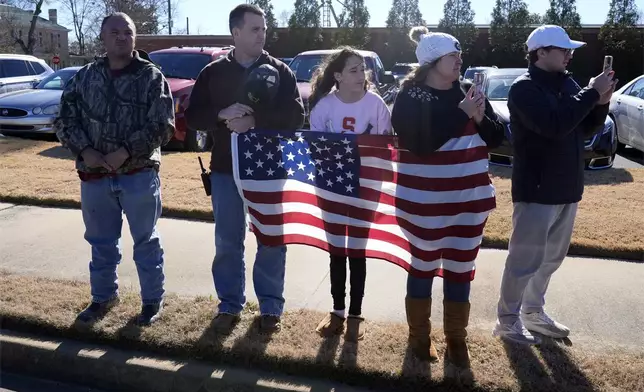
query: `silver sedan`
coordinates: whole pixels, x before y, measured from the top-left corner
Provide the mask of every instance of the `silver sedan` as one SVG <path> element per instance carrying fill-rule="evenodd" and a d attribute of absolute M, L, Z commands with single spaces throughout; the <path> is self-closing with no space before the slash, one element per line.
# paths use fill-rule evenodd
<path fill-rule="evenodd" d="M 76 73 L 82 67 L 68 67 L 55 72 L 38 83 L 31 89 L 11 92 L 0 95 L 0 132 L 6 136 L 15 136 L 41 134 L 54 134 L 53 123 L 59 111 L 60 99 L 65 85 Z"/>

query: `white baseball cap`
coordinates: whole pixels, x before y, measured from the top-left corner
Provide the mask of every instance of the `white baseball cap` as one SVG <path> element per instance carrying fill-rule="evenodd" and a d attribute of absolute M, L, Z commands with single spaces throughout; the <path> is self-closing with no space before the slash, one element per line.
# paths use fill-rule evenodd
<path fill-rule="evenodd" d="M 568 34 L 562 27 L 554 25 L 542 25 L 531 32 L 526 42 L 528 48 L 528 52 L 531 52 L 540 48 L 551 46 L 566 49 L 576 49 L 586 45 L 586 42 L 571 40 Z"/>
<path fill-rule="evenodd" d="M 446 55 L 453 52 L 461 52 L 461 47 L 459 41 L 453 36 L 445 33 L 435 32 L 429 32 L 431 33 L 421 35 L 415 52 L 419 63 L 421 65 L 433 62 Z"/>

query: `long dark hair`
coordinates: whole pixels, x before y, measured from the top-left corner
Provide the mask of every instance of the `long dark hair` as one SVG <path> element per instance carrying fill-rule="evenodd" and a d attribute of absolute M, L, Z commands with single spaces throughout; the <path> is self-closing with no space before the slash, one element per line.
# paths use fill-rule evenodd
<path fill-rule="evenodd" d="M 311 81 L 311 94 L 309 98 L 309 111 L 313 109 L 315 105 L 335 87 L 338 88 L 338 84 L 334 74 L 342 72 L 348 59 L 354 56 L 364 60 L 364 57 L 355 49 L 351 47 L 345 46 L 327 56 L 314 74 Z M 365 80 L 365 91 L 370 87 L 369 74 Z"/>
<path fill-rule="evenodd" d="M 414 68 L 404 79 L 401 83 L 401 87 L 404 88 L 414 85 L 423 84 L 425 81 L 430 70 L 436 66 L 437 61 L 433 61 L 435 62 L 422 64 Z M 409 37 L 417 46 L 420 41 L 422 35 L 430 33 L 426 26 L 413 27 L 409 33 Z"/>

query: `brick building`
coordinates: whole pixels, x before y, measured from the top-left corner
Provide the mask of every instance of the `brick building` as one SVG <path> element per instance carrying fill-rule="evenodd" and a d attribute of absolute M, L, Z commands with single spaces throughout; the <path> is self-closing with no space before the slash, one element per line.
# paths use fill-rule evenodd
<path fill-rule="evenodd" d="M 57 13 L 57 9 L 49 9 L 49 19 L 38 17 L 36 24 L 35 33 L 34 37 L 36 41 L 34 48 L 34 56 L 44 59 L 51 65 L 51 58 L 56 55 L 60 57 L 62 62 L 67 61 L 69 57 L 69 49 L 68 34 L 71 30 L 58 24 Z M 23 39 L 26 43 L 29 30 L 34 11 L 27 11 L 11 6 L 4 4 L 0 4 L 0 42 L 2 53 L 23 53 L 21 49 L 13 37 L 18 37 Z"/>

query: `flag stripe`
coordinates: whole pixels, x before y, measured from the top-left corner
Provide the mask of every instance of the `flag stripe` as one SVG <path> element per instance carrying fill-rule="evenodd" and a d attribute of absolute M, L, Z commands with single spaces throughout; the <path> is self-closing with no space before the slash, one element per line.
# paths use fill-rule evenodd
<path fill-rule="evenodd" d="M 486 186 L 490 185 L 490 179 L 487 171 L 460 177 L 434 178 L 430 179 L 408 174 L 402 173 L 398 171 L 382 169 L 363 165 L 360 170 L 360 177 L 369 180 L 391 182 L 409 188 L 414 188 L 424 191 L 432 191 L 436 192 L 447 191 L 464 190 L 479 186 Z"/>
<path fill-rule="evenodd" d="M 370 249 L 348 249 L 331 245 L 327 241 L 316 238 L 312 236 L 299 234 L 292 234 L 273 236 L 266 235 L 260 230 L 256 230 L 255 234 L 259 242 L 267 246 L 277 246 L 285 244 L 296 244 L 313 246 L 333 254 L 345 254 L 349 257 L 362 257 L 386 260 L 399 266 L 415 276 L 422 278 L 428 278 L 436 276 L 440 276 L 458 282 L 468 282 L 475 278 L 475 269 L 468 272 L 459 273 L 443 269 L 442 267 L 437 269 L 421 270 L 412 266 L 407 259 L 402 259 L 393 255 L 386 251 L 382 251 Z"/>
<path fill-rule="evenodd" d="M 467 252 L 478 247 L 481 241 L 480 230 L 471 237 L 469 243 L 461 239 L 468 237 L 456 236 L 444 236 L 434 240 L 416 237 L 409 232 L 405 233 L 402 228 L 397 225 L 372 224 L 349 217 L 340 215 L 323 213 L 318 216 L 307 212 L 287 212 L 277 215 L 266 215 L 253 208 L 249 208 L 249 212 L 261 225 L 277 227 L 281 224 L 300 223 L 324 230 L 335 235 L 348 235 L 354 238 L 373 238 L 390 242 L 406 250 L 415 256 L 426 261 L 432 261 L 441 257 L 441 253 L 447 248 Z M 472 260 L 461 257 L 453 260 L 461 262 Z"/>
<path fill-rule="evenodd" d="M 390 161 L 403 161 L 409 164 L 442 166 L 447 165 L 468 163 L 477 161 L 488 157 L 488 149 L 484 146 L 480 146 L 459 150 L 439 151 L 427 157 L 419 157 L 408 151 L 398 150 L 397 154 L 393 155 L 391 150 L 387 150 L 380 148 L 366 147 L 360 147 L 361 156 L 372 158 L 374 157 Z"/>
<path fill-rule="evenodd" d="M 259 220 L 266 224 L 278 224 L 281 214 L 296 213 L 306 213 L 337 223 L 347 224 L 349 219 L 353 224 L 362 227 L 370 227 L 374 225 L 383 225 L 398 226 L 412 236 L 424 241 L 435 241 L 445 237 L 453 237 L 472 238 L 480 235 L 485 225 L 485 215 L 481 214 L 476 218 L 484 220 L 480 223 L 466 214 L 460 221 L 472 224 L 449 224 L 444 227 L 436 228 L 421 227 L 407 219 L 394 215 L 356 207 L 349 209 L 345 206 L 334 202 L 318 202 L 313 209 L 310 204 L 287 202 L 281 204 L 278 210 L 271 204 L 249 203 L 249 210 L 257 212 Z M 272 220 L 262 220 L 259 216 L 265 217 Z M 348 221 L 341 221 L 338 217 L 346 218 Z M 420 222 L 415 219 L 415 223 Z"/>

